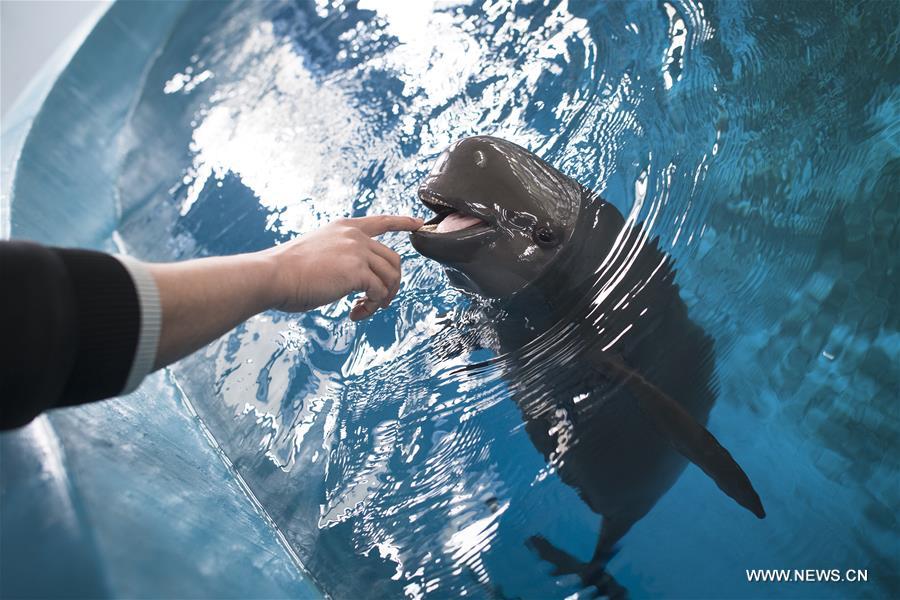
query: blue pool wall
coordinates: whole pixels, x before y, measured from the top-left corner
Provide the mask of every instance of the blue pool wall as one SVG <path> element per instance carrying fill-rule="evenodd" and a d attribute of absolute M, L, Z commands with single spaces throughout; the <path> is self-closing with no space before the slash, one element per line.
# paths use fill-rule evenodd
<path fill-rule="evenodd" d="M 92 405 L 53 411 L 19 430 L 0 435 L 0 597 L 270 597 L 317 598 L 322 596 L 264 511 L 252 497 L 169 374 L 158 371 L 130 396 Z M 105 12 L 69 62 L 64 49 L 43 70 L 10 113 L 3 132 L 1 236 L 118 252 L 114 234 L 120 215 L 114 186 L 117 170 L 116 140 L 145 74 L 186 4 L 178 2 L 119 2 Z"/>

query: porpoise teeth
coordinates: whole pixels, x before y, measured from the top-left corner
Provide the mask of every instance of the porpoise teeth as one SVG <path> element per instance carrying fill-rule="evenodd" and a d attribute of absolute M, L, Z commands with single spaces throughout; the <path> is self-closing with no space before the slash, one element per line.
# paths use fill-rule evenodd
<path fill-rule="evenodd" d="M 417 230 L 419 231 L 433 232 L 437 229 L 437 224 L 426 224 L 428 225 L 424 225 Z"/>
<path fill-rule="evenodd" d="M 450 208 L 454 208 L 452 206 L 442 201 L 431 195 L 427 195 L 427 197 L 422 197 L 427 203 L 441 206 Z"/>

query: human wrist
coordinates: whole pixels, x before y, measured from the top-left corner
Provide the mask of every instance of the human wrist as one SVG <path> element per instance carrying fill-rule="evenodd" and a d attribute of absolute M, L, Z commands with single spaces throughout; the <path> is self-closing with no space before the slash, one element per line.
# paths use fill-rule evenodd
<path fill-rule="evenodd" d="M 270 251 L 272 249 L 243 255 L 241 268 L 251 270 L 253 274 L 254 304 L 258 312 L 277 308 L 284 302 L 284 295 L 279 274 L 277 253 Z"/>

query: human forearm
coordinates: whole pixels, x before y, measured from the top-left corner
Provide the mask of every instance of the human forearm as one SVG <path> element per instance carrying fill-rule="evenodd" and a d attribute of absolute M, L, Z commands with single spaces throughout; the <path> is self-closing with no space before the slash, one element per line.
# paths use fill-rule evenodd
<path fill-rule="evenodd" d="M 400 256 L 370 237 L 390 231 L 412 230 L 420 226 L 422 221 L 406 217 L 374 216 L 334 222 L 317 231 L 287 243 L 257 253 L 200 259 L 176 263 L 148 265 L 159 292 L 162 315 L 162 324 L 154 368 L 161 368 L 193 352 L 252 316 L 267 309 L 301 312 L 332 302 L 353 292 L 363 292 L 351 311 L 350 317 L 355 320 L 368 318 L 379 308 L 387 305 L 398 291 L 400 283 Z"/>
<path fill-rule="evenodd" d="M 355 292 L 361 292 L 349 314 L 352 320 L 366 319 L 390 303 L 400 287 L 400 255 L 372 238 L 390 231 L 412 231 L 422 226 L 422 220 L 386 215 L 340 220 L 286 243 L 257 253 L 164 264 L 144 263 L 133 258 L 86 250 L 49 248 L 31 242 L 0 242 L 0 289 L 10 291 L 0 295 L 6 344 L 0 367 L 0 429 L 22 426 L 45 410 L 95 401 L 132 392 L 151 369 L 161 368 L 208 344 L 251 316 L 270 308 L 297 313 L 330 303 Z"/>
<path fill-rule="evenodd" d="M 264 252 L 239 255 L 198 259 L 177 263 L 153 264 L 147 265 L 158 287 L 162 314 L 162 324 L 154 369 L 163 367 L 193 352 L 250 317 L 273 306 L 275 301 L 272 282 L 275 278 L 275 260 Z"/>

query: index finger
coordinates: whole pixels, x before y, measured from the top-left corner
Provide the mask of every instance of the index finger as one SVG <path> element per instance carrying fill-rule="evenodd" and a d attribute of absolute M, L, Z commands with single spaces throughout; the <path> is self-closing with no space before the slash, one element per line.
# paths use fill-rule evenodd
<path fill-rule="evenodd" d="M 420 228 L 423 224 L 423 220 L 418 218 L 405 216 L 391 215 L 374 215 L 348 219 L 348 224 L 358 228 L 371 238 L 390 231 L 414 231 Z"/>

